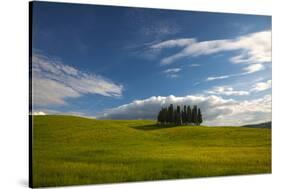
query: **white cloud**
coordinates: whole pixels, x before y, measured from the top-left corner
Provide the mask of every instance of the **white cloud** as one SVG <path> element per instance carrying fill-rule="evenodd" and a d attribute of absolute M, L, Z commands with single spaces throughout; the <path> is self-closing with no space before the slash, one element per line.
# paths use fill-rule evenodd
<path fill-rule="evenodd" d="M 172 78 L 176 78 L 180 76 L 177 74 L 177 73 L 181 71 L 183 69 L 179 68 L 172 68 L 170 69 L 164 70 L 163 73 L 166 74 L 167 77 Z"/>
<path fill-rule="evenodd" d="M 32 110 L 32 113 L 30 114 L 35 115 L 65 115 L 70 116 L 83 117 L 87 118 L 96 119 L 96 117 L 91 115 L 88 115 L 87 113 L 79 111 L 75 111 L 63 110 L 62 111 L 58 110 L 42 108 L 35 108 L 36 109 Z"/>
<path fill-rule="evenodd" d="M 32 115 L 45 115 L 47 114 L 41 111 L 38 112 L 32 112 Z"/>
<path fill-rule="evenodd" d="M 233 76 L 231 75 L 224 75 L 222 76 L 217 76 L 213 77 L 213 76 L 207 78 L 206 81 L 210 81 L 224 79 L 231 77 Z"/>
<path fill-rule="evenodd" d="M 135 24 L 139 21 L 140 21 L 138 25 L 139 25 L 143 26 L 139 29 L 140 34 L 147 36 L 152 36 L 157 39 L 158 38 L 169 35 L 178 33 L 180 30 L 180 28 L 175 24 L 177 23 L 165 22 L 164 20 L 151 24 L 147 24 L 147 22 L 142 22 L 145 20 L 147 20 L 151 18 L 145 16 L 147 18 L 142 18 L 142 21 L 133 19 Z M 139 16 L 143 17 L 144 16 L 142 15 Z"/>
<path fill-rule="evenodd" d="M 225 79 L 238 76 L 241 76 L 257 72 L 265 69 L 265 66 L 262 64 L 252 64 L 242 69 L 245 71 L 245 72 L 234 74 L 218 76 L 207 77 L 206 80 L 206 81 L 210 81 L 217 80 Z"/>
<path fill-rule="evenodd" d="M 190 64 L 189 67 L 199 67 L 201 65 L 199 64 Z"/>
<path fill-rule="evenodd" d="M 216 86 L 209 90 L 206 90 L 205 93 L 215 95 L 232 96 L 244 96 L 249 95 L 253 92 L 258 92 L 266 90 L 271 88 L 272 81 L 270 80 L 268 80 L 264 82 L 259 82 L 254 84 L 248 91 L 240 90 L 234 90 L 234 88 L 229 86 Z M 260 79 L 256 80 L 259 81 Z"/>
<path fill-rule="evenodd" d="M 159 96 L 154 96 L 147 99 L 141 100 L 136 100 L 128 104 L 123 105 L 118 107 L 107 110 L 104 115 L 99 117 L 101 119 L 155 119 L 160 108 L 168 106 L 169 104 L 180 105 L 198 105 L 201 109 L 203 116 L 204 121 L 203 124 L 210 125 L 238 125 L 261 122 L 271 120 L 271 95 L 264 96 L 263 98 L 253 100 L 245 101 L 238 101 L 231 99 L 225 99 L 221 97 L 215 95 L 203 96 L 198 96 L 192 95 L 181 97 L 176 97 L 172 95 L 167 97 Z"/>
<path fill-rule="evenodd" d="M 51 104 L 54 104 L 61 105 L 65 104 L 65 99 L 70 97 L 72 98 L 79 97 L 80 93 L 67 86 L 66 85 L 56 81 L 50 79 L 42 78 L 36 76 L 32 78 L 32 101 L 35 105 L 39 105 L 43 106 Z"/>
<path fill-rule="evenodd" d="M 196 44 L 196 40 L 192 38 L 188 38 L 184 39 L 180 39 L 170 40 L 164 41 L 160 43 L 152 45 L 151 48 L 154 49 L 172 48 L 175 47 L 183 47 L 194 44 L 195 42 Z"/>
<path fill-rule="evenodd" d="M 219 125 L 224 125 L 228 122 L 228 125 L 240 125 L 258 123 L 262 122 L 271 121 L 271 95 L 266 95 L 263 97 L 258 99 L 241 101 L 236 104 L 227 107 L 233 112 L 231 114 L 223 115 L 218 116 L 216 120 L 213 120 L 207 121 L 206 125 L 207 124 L 214 125 L 218 124 Z"/>
<path fill-rule="evenodd" d="M 265 82 L 259 82 L 253 85 L 253 89 L 252 87 L 251 91 L 257 92 L 266 90 L 271 88 L 272 84 L 272 80 L 269 80 Z"/>
<path fill-rule="evenodd" d="M 206 91 L 208 94 L 225 95 L 226 96 L 242 96 L 251 94 L 247 91 L 235 90 L 231 87 L 225 86 L 216 86 L 218 87 L 214 87 L 212 90 Z"/>
<path fill-rule="evenodd" d="M 81 96 L 84 94 L 96 94 L 100 95 L 114 97 L 122 96 L 123 86 L 116 84 L 115 83 L 103 77 L 98 75 L 85 73 L 76 69 L 76 68 L 66 65 L 59 61 L 39 54 L 34 54 L 32 58 L 32 96 L 33 104 L 36 105 L 44 106 L 52 104 L 59 105 L 65 104 L 67 98 L 76 98 Z"/>
<path fill-rule="evenodd" d="M 242 69 L 246 71 L 245 74 L 248 74 L 260 71 L 265 69 L 264 65 L 260 64 L 254 64 L 250 65 Z"/>
<path fill-rule="evenodd" d="M 230 57 L 229 61 L 233 63 L 240 63 L 249 64 L 243 68 L 243 72 L 226 75 L 212 76 L 206 78 L 206 81 L 220 80 L 254 73 L 265 69 L 264 63 L 271 62 L 271 30 L 267 30 L 263 31 L 249 34 L 232 39 L 224 39 L 216 40 L 202 41 L 198 42 L 196 38 L 186 38 L 167 40 L 150 46 L 151 51 L 158 52 L 166 48 L 176 48 L 174 47 L 182 48 L 182 50 L 178 52 L 166 57 L 161 60 L 161 64 L 165 65 L 170 64 L 181 58 L 194 57 L 216 54 L 223 52 L 229 51 L 233 51 L 237 53 L 237 55 Z M 199 64 L 191 64 L 190 67 L 197 66 Z"/>
<path fill-rule="evenodd" d="M 168 78 L 178 78 L 180 76 L 177 74 L 170 74 L 166 75 Z"/>
<path fill-rule="evenodd" d="M 163 72 L 165 73 L 176 73 L 182 70 L 180 69 L 182 68 L 170 68 L 172 69 L 168 69 Z"/>
<path fill-rule="evenodd" d="M 164 41 L 157 44 L 152 45 L 151 48 L 160 50 L 164 48 L 183 47 L 183 50 L 170 56 L 164 58 L 161 62 L 163 64 L 170 64 L 177 60 L 181 58 L 190 57 L 195 57 L 203 55 L 209 55 L 226 51 L 235 51 L 239 50 L 240 54 L 230 58 L 230 61 L 234 63 L 263 63 L 271 61 L 271 31 L 265 31 L 253 33 L 233 39 L 227 39 L 204 41 L 199 42 L 194 38 L 190 38 L 176 39 Z"/>

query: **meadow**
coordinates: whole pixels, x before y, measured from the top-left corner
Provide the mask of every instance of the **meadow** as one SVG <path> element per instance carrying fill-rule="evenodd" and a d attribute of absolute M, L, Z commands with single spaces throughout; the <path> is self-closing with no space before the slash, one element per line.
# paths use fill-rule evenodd
<path fill-rule="evenodd" d="M 271 129 L 236 127 L 179 126 L 175 127 L 171 126 L 162 127 L 149 120 L 99 120 L 70 116 L 53 116 L 33 116 L 33 187 L 40 187 L 74 185 L 139 181 L 219 176 L 250 174 L 271 173 Z"/>

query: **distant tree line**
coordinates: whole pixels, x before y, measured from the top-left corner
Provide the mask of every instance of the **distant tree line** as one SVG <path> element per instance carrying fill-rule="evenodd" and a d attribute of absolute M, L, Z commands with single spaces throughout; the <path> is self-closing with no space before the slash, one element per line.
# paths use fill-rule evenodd
<path fill-rule="evenodd" d="M 183 109 L 181 111 L 181 107 L 179 105 L 174 109 L 173 103 L 169 105 L 171 106 L 162 108 L 159 112 L 157 118 L 158 123 L 162 124 L 166 124 L 185 125 L 199 125 L 203 122 L 202 118 L 202 114 L 200 108 L 196 108 L 198 107 L 195 105 L 191 108 L 188 104 L 188 106 L 184 105 Z"/>

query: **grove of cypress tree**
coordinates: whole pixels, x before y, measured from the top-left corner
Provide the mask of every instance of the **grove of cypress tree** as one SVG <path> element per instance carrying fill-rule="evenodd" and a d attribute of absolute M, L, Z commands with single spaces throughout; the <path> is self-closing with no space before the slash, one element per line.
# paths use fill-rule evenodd
<path fill-rule="evenodd" d="M 191 110 L 191 107 L 185 105 L 181 111 L 181 108 L 178 104 L 174 110 L 173 105 L 174 104 L 170 104 L 169 107 L 167 107 L 161 108 L 157 116 L 157 122 L 158 124 L 162 124 L 164 125 L 168 123 L 169 124 L 173 124 L 177 125 L 188 124 L 200 125 L 203 121 L 201 109 L 194 105 Z"/>

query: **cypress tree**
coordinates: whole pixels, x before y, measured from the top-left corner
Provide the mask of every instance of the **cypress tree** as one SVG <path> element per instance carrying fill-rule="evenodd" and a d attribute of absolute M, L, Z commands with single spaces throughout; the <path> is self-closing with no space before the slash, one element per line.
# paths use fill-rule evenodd
<path fill-rule="evenodd" d="M 195 123 L 194 121 L 195 125 L 198 125 L 198 109 L 196 105 L 195 107 L 195 121 L 194 119 Z"/>
<path fill-rule="evenodd" d="M 174 121 L 174 115 L 173 104 L 170 104 L 169 108 L 168 109 L 168 123 L 173 123 Z"/>
<path fill-rule="evenodd" d="M 183 124 L 186 124 L 187 122 L 187 109 L 186 105 L 184 105 L 183 114 L 182 120 Z"/>
<path fill-rule="evenodd" d="M 184 110 L 181 111 L 181 116 L 182 124 L 185 124 L 184 120 L 185 118 L 185 117 L 184 113 L 185 115 Z"/>
<path fill-rule="evenodd" d="M 157 119 L 160 124 L 163 124 L 164 122 L 164 109 L 163 108 L 159 111 L 158 118 Z"/>
<path fill-rule="evenodd" d="M 193 106 L 192 113 L 192 123 L 196 124 L 197 126 L 197 106 L 195 106 L 197 105 Z"/>
<path fill-rule="evenodd" d="M 165 120 L 165 119 L 164 115 L 165 117 L 164 113 L 164 109 L 162 107 L 160 117 L 161 124 L 164 124 Z"/>
<path fill-rule="evenodd" d="M 161 109 L 158 114 L 157 118 L 157 122 L 160 123 L 161 123 L 161 113 L 162 109 Z"/>
<path fill-rule="evenodd" d="M 166 122 L 166 108 L 162 108 L 161 112 L 162 110 L 162 116 L 161 114 L 162 119 L 162 123 L 165 124 Z"/>
<path fill-rule="evenodd" d="M 187 109 L 186 122 L 190 124 L 192 121 L 192 114 L 190 106 L 188 106 Z"/>
<path fill-rule="evenodd" d="M 176 115 L 177 113 L 176 108 L 173 113 L 173 119 L 171 123 L 174 124 L 176 124 Z"/>
<path fill-rule="evenodd" d="M 182 123 L 181 118 L 181 113 L 180 106 L 177 106 L 176 113 L 176 125 L 181 125 L 181 121 Z"/>
<path fill-rule="evenodd" d="M 198 118 L 197 122 L 198 120 L 198 125 L 200 125 L 203 121 L 201 111 L 199 107 L 198 112 Z"/>

